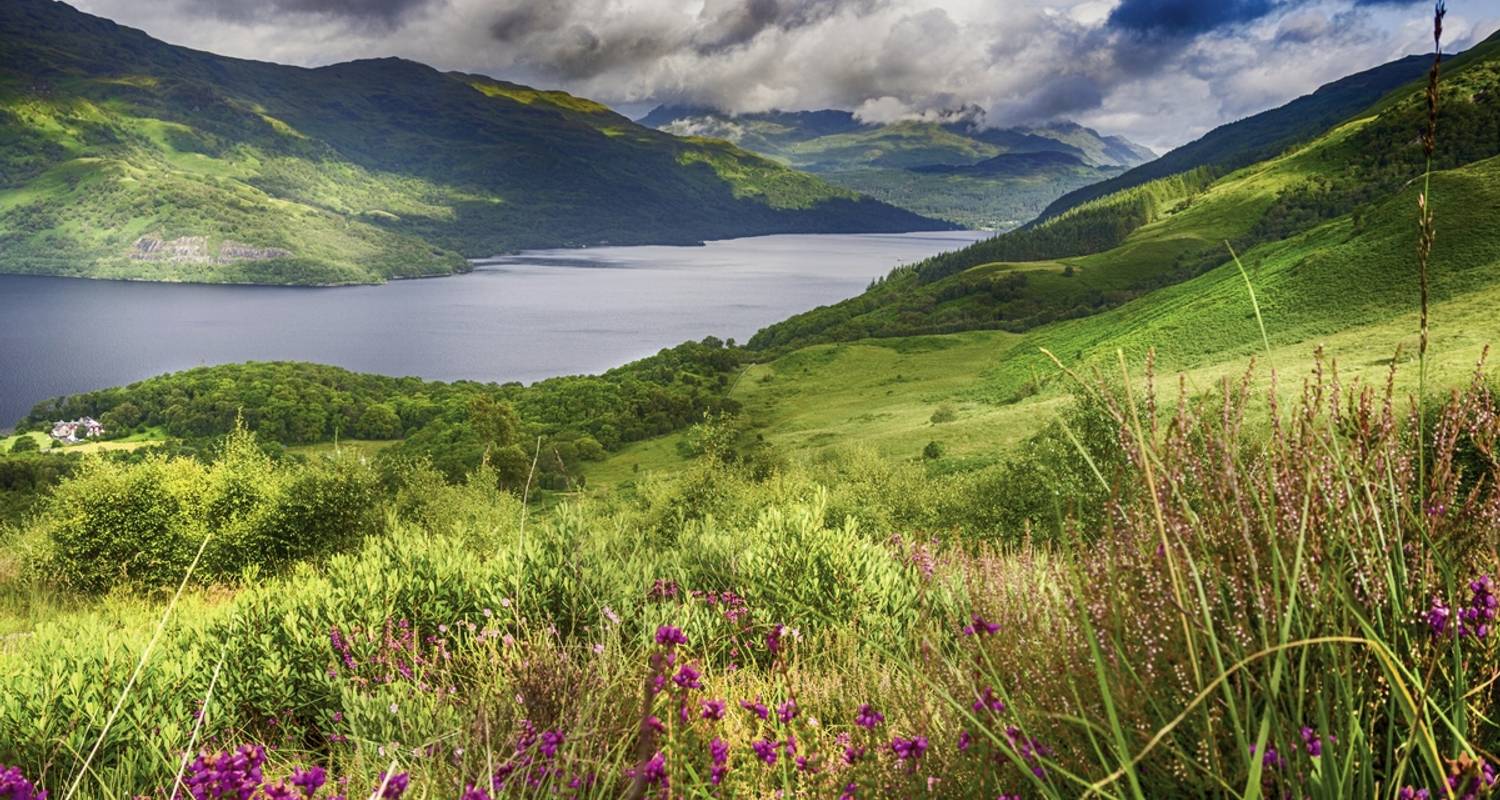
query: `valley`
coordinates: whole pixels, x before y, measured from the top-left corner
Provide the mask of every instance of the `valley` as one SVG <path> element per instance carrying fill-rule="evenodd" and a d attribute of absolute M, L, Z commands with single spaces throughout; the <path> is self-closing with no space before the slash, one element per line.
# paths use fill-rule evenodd
<path fill-rule="evenodd" d="M 1030 220 L 1062 194 L 1112 177 L 1155 158 L 1152 151 L 1118 137 L 1105 136 L 1075 123 L 1060 122 L 1034 129 L 997 126 L 974 109 L 960 109 L 937 121 L 913 120 L 883 124 L 862 120 L 852 113 L 832 110 L 730 114 L 711 108 L 659 106 L 640 120 L 641 124 L 672 133 L 721 139 L 909 211 L 976 229 L 1009 230 Z"/>

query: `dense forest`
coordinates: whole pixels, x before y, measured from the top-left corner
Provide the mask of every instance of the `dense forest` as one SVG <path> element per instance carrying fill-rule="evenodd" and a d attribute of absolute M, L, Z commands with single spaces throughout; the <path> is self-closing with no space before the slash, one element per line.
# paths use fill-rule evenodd
<path fill-rule="evenodd" d="M 507 486 L 522 483 L 535 459 L 543 486 L 564 489 L 578 480 L 577 462 L 597 459 L 627 443 L 669 433 L 735 410 L 726 391 L 743 357 L 741 351 L 715 338 L 663 350 L 656 355 L 596 376 L 557 377 L 526 386 L 519 384 L 447 383 L 355 373 L 335 367 L 289 362 L 247 363 L 198 368 L 119 387 L 54 399 L 39 404 L 21 424 L 20 430 L 48 430 L 54 420 L 93 416 L 102 422 L 113 439 L 153 430 L 187 441 L 221 437 L 242 425 L 268 444 L 301 445 L 345 439 L 401 440 L 399 445 L 382 451 L 382 458 L 426 460 L 457 481 L 487 459 Z"/>

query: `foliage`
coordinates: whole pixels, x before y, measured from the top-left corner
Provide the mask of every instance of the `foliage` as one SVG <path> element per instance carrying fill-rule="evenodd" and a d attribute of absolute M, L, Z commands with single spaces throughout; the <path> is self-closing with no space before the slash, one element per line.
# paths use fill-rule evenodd
<path fill-rule="evenodd" d="M 179 581 L 193 563 L 201 580 L 227 580 L 250 568 L 274 570 L 293 562 L 334 552 L 381 528 L 379 483 L 372 468 L 345 459 L 274 466 L 245 432 L 226 438 L 221 455 L 208 466 L 189 458 L 149 457 L 135 464 L 86 458 L 77 470 L 57 486 L 34 524 L 46 539 L 46 570 L 71 589 L 97 594 L 122 585 L 157 589 Z"/>
<path fill-rule="evenodd" d="M 133 384 L 44 401 L 22 423 L 22 428 L 47 429 L 53 420 L 89 415 L 101 420 L 113 438 L 153 429 L 188 441 L 223 435 L 242 423 L 265 442 L 294 445 L 334 441 L 339 438 L 403 440 L 381 454 L 392 461 L 426 459 L 456 482 L 487 458 L 502 482 L 512 487 L 525 483 L 533 459 L 547 488 L 566 488 L 579 479 L 578 466 L 628 442 L 673 432 L 702 420 L 705 414 L 733 413 L 738 406 L 725 395 L 743 356 L 712 336 L 702 342 L 689 342 L 596 376 L 574 376 L 549 379 L 530 386 L 436 382 L 354 373 L 335 367 L 287 362 L 249 363 L 197 368 Z"/>

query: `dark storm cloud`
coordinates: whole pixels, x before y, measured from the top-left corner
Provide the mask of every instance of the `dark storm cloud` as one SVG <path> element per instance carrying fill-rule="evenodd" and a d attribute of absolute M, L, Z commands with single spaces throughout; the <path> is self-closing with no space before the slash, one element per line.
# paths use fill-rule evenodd
<path fill-rule="evenodd" d="M 1110 13 L 1109 24 L 1116 29 L 1139 33 L 1178 35 L 1192 35 L 1204 33 L 1224 27 L 1255 21 L 1271 13 L 1278 5 L 1271 0 L 1125 0 Z"/>
<path fill-rule="evenodd" d="M 845 11 L 863 14 L 883 4 L 883 0 L 709 0 L 698 16 L 703 29 L 694 36 L 694 47 L 699 53 L 707 54 L 748 43 L 766 31 L 791 31 L 821 22 Z"/>
<path fill-rule="evenodd" d="M 1124 0 L 1110 12 L 1108 24 L 1117 30 L 1140 34 L 1176 36 L 1195 36 L 1234 26 L 1254 22 L 1276 13 L 1293 12 L 1303 6 L 1314 5 L 1313 0 Z M 1400 7 L 1432 2 L 1431 0 L 1352 0 L 1353 7 Z M 1288 39 L 1298 41 L 1309 41 L 1296 37 L 1312 35 L 1312 30 L 1305 27 L 1289 31 Z"/>

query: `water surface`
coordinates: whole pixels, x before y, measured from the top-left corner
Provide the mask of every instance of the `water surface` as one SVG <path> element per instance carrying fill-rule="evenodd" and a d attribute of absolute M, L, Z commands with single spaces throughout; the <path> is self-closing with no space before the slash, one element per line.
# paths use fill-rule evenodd
<path fill-rule="evenodd" d="M 0 428 L 10 426 L 39 401 L 58 395 L 117 385 L 194 366 L 253 360 L 302 360 L 336 365 L 357 371 L 445 380 L 532 381 L 556 375 L 600 372 L 687 340 L 713 335 L 743 341 L 761 327 L 795 313 L 855 295 L 894 266 L 968 244 L 986 233 L 937 232 L 889 235 L 783 235 L 719 241 L 700 247 L 646 246 L 537 251 L 482 261 L 470 275 L 368 286 L 329 288 L 222 286 L 121 282 L 0 275 Z"/>

